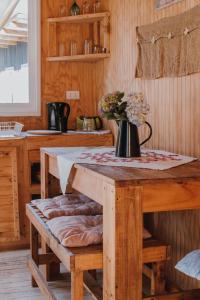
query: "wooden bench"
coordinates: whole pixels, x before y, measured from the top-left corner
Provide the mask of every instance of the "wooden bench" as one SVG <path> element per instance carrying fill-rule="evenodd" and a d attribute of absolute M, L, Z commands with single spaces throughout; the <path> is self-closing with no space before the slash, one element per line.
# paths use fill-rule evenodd
<path fill-rule="evenodd" d="M 88 281 L 84 283 L 84 271 L 89 271 L 103 268 L 103 262 L 102 245 L 79 248 L 69 248 L 63 247 L 55 237 L 51 233 L 46 224 L 47 220 L 38 209 L 31 204 L 26 205 L 26 213 L 30 221 L 31 227 L 31 257 L 28 262 L 28 265 L 33 278 L 32 281 L 33 286 L 38 286 L 47 300 L 56 299 L 52 293 L 48 286 L 47 279 L 39 269 L 39 265 L 46 265 L 48 266 L 53 263 L 59 264 L 61 262 L 71 274 L 71 300 L 83 300 L 83 286 L 85 285 L 92 293 L 92 289 L 88 285 Z M 153 239 L 144 240 L 143 255 L 143 260 L 144 264 L 148 264 L 152 263 L 155 269 L 152 286 L 154 286 L 153 293 L 160 293 L 164 292 L 165 284 L 165 280 L 163 276 L 163 271 L 157 271 L 162 269 L 163 264 L 169 257 L 169 247 Z M 46 243 L 46 249 L 50 249 L 52 252 L 48 251 L 45 253 L 39 253 L 39 235 L 41 238 L 43 244 Z M 143 269 L 147 276 L 150 270 L 146 268 Z M 96 299 L 103 299 L 99 292 L 97 297 L 96 295 Z"/>

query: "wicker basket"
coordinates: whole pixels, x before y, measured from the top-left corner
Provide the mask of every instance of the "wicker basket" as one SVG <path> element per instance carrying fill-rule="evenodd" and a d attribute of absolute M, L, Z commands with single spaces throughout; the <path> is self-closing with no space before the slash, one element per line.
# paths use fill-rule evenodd
<path fill-rule="evenodd" d="M 21 132 L 24 126 L 23 124 L 16 122 L 0 122 L 0 138 L 1 136 L 5 137 L 20 136 L 21 134 Z"/>

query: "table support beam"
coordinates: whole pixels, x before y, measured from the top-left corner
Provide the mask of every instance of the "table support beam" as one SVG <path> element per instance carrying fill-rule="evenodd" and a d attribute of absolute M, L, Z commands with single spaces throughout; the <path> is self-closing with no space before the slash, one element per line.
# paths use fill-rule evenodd
<path fill-rule="evenodd" d="M 142 300 L 142 243 L 143 222 L 142 205 L 142 187 L 136 187 L 116 188 L 110 185 L 107 185 L 103 188 L 105 189 L 104 204 L 104 284 L 104 300 L 112 299 L 119 300 L 123 299 L 130 300 Z"/>

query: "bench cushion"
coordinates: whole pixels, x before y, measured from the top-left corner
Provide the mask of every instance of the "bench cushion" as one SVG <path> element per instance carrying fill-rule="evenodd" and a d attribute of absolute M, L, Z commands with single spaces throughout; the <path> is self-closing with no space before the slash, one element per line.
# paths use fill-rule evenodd
<path fill-rule="evenodd" d="M 65 216 L 86 215 L 98 215 L 102 214 L 103 211 L 102 206 L 85 196 L 80 194 L 70 194 L 66 195 L 63 195 L 49 199 L 45 199 L 33 200 L 32 202 L 43 214 L 46 218 L 51 219 L 56 217 Z"/>
<path fill-rule="evenodd" d="M 96 216 L 74 216 L 64 217 L 66 216 L 55 218 L 47 222 L 47 225 L 53 234 L 60 242 L 63 246 L 70 247 L 81 247 L 98 244 L 102 243 L 103 237 L 103 228 L 102 224 L 103 222 L 103 218 L 101 214 Z"/>
<path fill-rule="evenodd" d="M 53 234 L 60 242 L 63 246 L 68 247 L 82 247 L 92 245 L 101 244 L 103 241 L 103 215 L 98 215 L 96 216 L 70 216 L 66 217 L 66 216 L 55 218 L 51 220 L 47 221 L 47 225 Z M 143 238 L 146 239 L 151 237 L 151 234 L 145 229 L 143 229 Z"/>

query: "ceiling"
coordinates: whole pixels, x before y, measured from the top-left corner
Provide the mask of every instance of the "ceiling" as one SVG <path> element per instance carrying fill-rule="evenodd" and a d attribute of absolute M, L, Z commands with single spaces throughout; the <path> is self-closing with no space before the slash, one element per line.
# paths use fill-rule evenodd
<path fill-rule="evenodd" d="M 27 6 L 28 0 L 1 0 L 0 3 L 0 48 L 7 48 L 10 46 L 14 46 L 18 43 L 22 43 L 27 42 L 28 36 L 28 27 Z"/>

